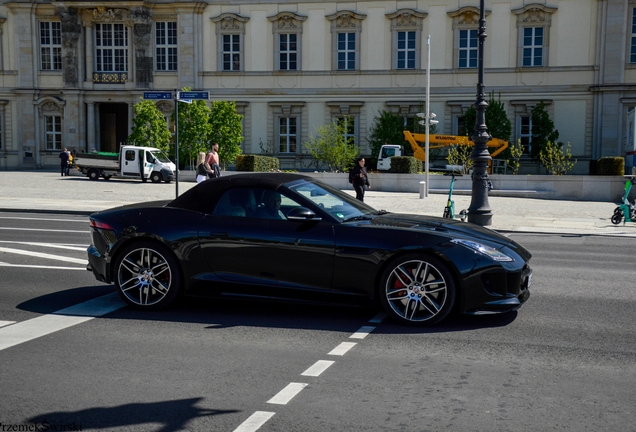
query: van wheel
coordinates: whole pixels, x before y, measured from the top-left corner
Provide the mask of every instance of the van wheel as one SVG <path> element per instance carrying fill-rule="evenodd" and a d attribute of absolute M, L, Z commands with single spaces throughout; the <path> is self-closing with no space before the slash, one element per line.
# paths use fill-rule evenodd
<path fill-rule="evenodd" d="M 99 170 L 95 169 L 90 169 L 87 174 L 87 175 L 89 179 L 94 181 L 99 179 L 100 175 L 100 174 Z"/>
<path fill-rule="evenodd" d="M 159 183 L 163 180 L 162 176 L 160 172 L 152 172 L 150 178 L 153 183 Z"/>

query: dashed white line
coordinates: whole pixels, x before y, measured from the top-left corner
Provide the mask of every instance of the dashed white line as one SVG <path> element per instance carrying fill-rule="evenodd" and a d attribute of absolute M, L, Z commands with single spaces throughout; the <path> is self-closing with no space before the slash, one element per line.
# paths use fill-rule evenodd
<path fill-rule="evenodd" d="M 376 327 L 370 326 L 362 326 L 359 330 L 350 336 L 350 338 L 355 339 L 363 339 L 367 336 L 373 331 L 374 331 Z"/>
<path fill-rule="evenodd" d="M 387 315 L 383 312 L 379 312 L 377 315 L 370 320 L 369 319 L 369 323 L 375 324 L 379 324 L 383 322 Z"/>
<path fill-rule="evenodd" d="M 13 254 L 24 255 L 41 258 L 63 261 L 75 263 L 80 264 L 86 264 L 88 259 L 80 259 L 50 254 L 17 249 L 0 247 L 0 252 L 10 253 Z"/>
<path fill-rule="evenodd" d="M 0 267 L 7 267 L 30 268 L 45 269 L 68 270 L 75 270 L 86 271 L 86 267 L 68 267 L 56 266 L 34 265 L 30 265 L 12 264 L 8 263 L 0 262 Z"/>
<path fill-rule="evenodd" d="M 0 243 L 4 243 L 19 244 L 24 245 L 45 247 L 52 248 L 56 248 L 68 250 L 85 251 L 87 250 L 88 246 L 84 245 L 76 244 L 77 245 L 67 244 L 48 243 L 36 242 L 27 242 L 5 241 L 0 241 Z"/>
<path fill-rule="evenodd" d="M 275 414 L 274 412 L 256 411 L 246 420 L 232 432 L 253 432 L 257 430 Z"/>
<path fill-rule="evenodd" d="M 0 328 L 0 350 L 8 348 L 67 328 L 93 319 L 119 309 L 126 306 L 116 293 L 113 293 L 94 299 L 45 315 L 5 327 Z"/>
<path fill-rule="evenodd" d="M 336 363 L 333 361 L 323 360 L 319 360 L 313 365 L 301 374 L 303 376 L 311 376 L 316 377 L 318 376 L 333 364 Z"/>
<path fill-rule="evenodd" d="M 0 230 L 10 230 L 31 231 L 40 231 L 51 232 L 78 233 L 90 233 L 90 231 L 72 231 L 60 229 L 45 229 L 27 228 L 5 227 L 0 227 Z"/>
<path fill-rule="evenodd" d="M 293 382 L 289 384 L 276 395 L 266 402 L 272 404 L 285 405 L 303 389 L 309 384 L 303 383 L 293 383 Z"/>
<path fill-rule="evenodd" d="M 14 321 L 0 321 L 0 327 L 3 327 L 8 325 L 13 324 L 16 322 Z"/>
<path fill-rule="evenodd" d="M 352 348 L 356 345 L 356 343 L 350 342 L 342 342 L 342 343 L 328 353 L 328 355 L 333 355 L 342 356 Z"/>

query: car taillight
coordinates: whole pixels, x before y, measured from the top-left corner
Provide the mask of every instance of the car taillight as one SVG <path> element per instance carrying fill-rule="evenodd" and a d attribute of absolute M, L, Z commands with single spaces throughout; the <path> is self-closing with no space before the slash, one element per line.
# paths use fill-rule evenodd
<path fill-rule="evenodd" d="M 105 222 L 99 221 L 96 220 L 91 218 L 90 220 L 89 218 L 90 224 L 90 226 L 98 229 L 115 230 L 112 226 Z"/>

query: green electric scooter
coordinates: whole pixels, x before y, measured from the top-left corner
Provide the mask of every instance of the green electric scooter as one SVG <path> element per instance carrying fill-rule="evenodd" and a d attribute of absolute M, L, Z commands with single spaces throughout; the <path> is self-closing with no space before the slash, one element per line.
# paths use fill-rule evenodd
<path fill-rule="evenodd" d="M 449 190 L 449 194 L 446 207 L 444 208 L 443 217 L 446 218 L 456 218 L 455 212 L 454 201 L 452 196 L 454 187 L 455 179 L 456 176 L 462 176 L 462 174 L 456 174 L 452 172 L 443 174 L 446 176 L 450 176 L 452 177 Z M 458 218 L 462 221 L 466 221 L 467 217 L 467 210 L 466 209 L 460 211 Z"/>
<path fill-rule="evenodd" d="M 625 192 L 622 198 L 621 203 L 614 211 L 614 213 L 611 218 L 611 222 L 615 225 L 619 225 L 621 221 L 626 222 L 636 222 L 636 207 L 635 203 L 631 203 L 628 198 L 630 192 L 632 187 L 636 182 L 636 176 L 624 176 L 627 178 L 625 186 Z"/>

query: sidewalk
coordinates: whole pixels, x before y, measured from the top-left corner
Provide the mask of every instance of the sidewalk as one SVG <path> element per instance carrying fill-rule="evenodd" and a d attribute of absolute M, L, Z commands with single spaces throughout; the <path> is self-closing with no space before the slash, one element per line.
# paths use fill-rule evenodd
<path fill-rule="evenodd" d="M 14 211 L 60 213 L 86 214 L 121 205 L 143 201 L 175 199 L 177 191 L 176 182 L 155 184 L 150 182 L 144 183 L 138 180 L 125 180 L 119 179 L 91 181 L 76 171 L 71 171 L 71 176 L 61 177 L 58 172 L 40 171 L 0 171 L 0 211 Z M 615 226 L 609 221 L 617 204 L 609 202 L 565 201 L 489 196 L 488 200 L 493 214 L 491 229 L 502 231 L 588 235 L 603 235 L 636 237 L 636 223 Z M 419 199 L 419 193 L 397 193 L 368 190 L 364 201 L 375 208 L 395 212 L 441 216 L 447 200 L 447 194 L 429 194 L 428 198 Z M 470 206 L 471 196 L 458 195 L 454 197 L 456 213 Z M 177 186 L 180 194 L 197 185 L 184 175 Z M 355 195 L 353 189 L 345 192 Z"/>

